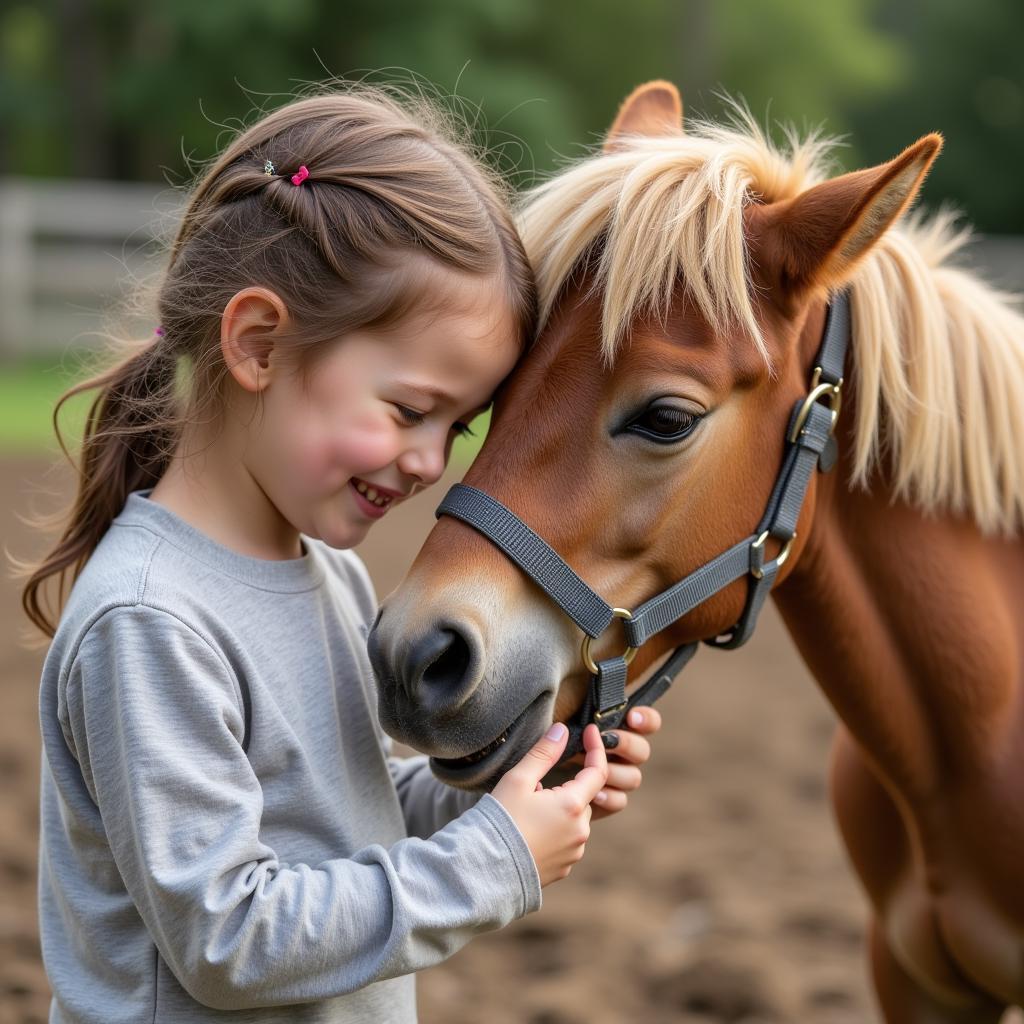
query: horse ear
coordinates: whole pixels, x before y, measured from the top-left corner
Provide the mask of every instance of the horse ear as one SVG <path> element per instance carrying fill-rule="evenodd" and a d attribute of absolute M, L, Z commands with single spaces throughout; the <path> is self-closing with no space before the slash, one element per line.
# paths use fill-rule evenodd
<path fill-rule="evenodd" d="M 656 80 L 637 87 L 622 104 L 604 143 L 604 152 L 609 153 L 623 148 L 629 136 L 647 136 L 652 137 L 682 135 L 683 108 L 682 99 L 676 86 L 665 80 Z"/>
<path fill-rule="evenodd" d="M 751 209 L 757 238 L 757 263 L 775 272 L 782 286 L 798 291 L 811 286 L 837 287 L 846 282 L 854 266 L 911 203 L 944 142 L 938 133 L 927 134 L 888 163 L 840 176 L 808 189 L 794 198 Z"/>

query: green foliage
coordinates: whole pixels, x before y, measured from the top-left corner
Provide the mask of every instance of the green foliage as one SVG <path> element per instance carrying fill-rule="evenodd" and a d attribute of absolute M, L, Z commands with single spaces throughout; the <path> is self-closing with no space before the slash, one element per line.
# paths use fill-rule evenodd
<path fill-rule="evenodd" d="M 558 0 L 216 0 L 161 0 L 147 4 L 121 0 L 9 4 L 0 14 L 0 173 L 96 176 L 186 182 L 191 174 L 185 155 L 206 160 L 257 106 L 277 106 L 303 83 L 378 70 L 383 77 L 421 76 L 474 115 L 481 106 L 495 159 L 528 180 L 599 141 L 623 96 L 644 79 L 667 77 L 682 85 L 688 112 L 721 113 L 716 91 L 742 95 L 756 116 L 848 134 L 849 148 L 839 154 L 847 167 L 887 159 L 928 130 L 942 129 L 948 140 L 927 191 L 930 201 L 952 195 L 981 229 L 1024 231 L 1024 206 L 1009 168 L 1024 147 L 1024 88 L 1018 51 L 1024 32 L 1024 6 L 999 0 L 827 0 Z"/>
<path fill-rule="evenodd" d="M 869 153 L 878 160 L 890 157 L 928 131 L 942 131 L 947 142 L 928 179 L 925 196 L 929 202 L 950 199 L 981 229 L 994 232 L 1024 232 L 1024 208 L 1017 176 L 1024 161 L 1024 71 L 1019 48 L 1024 34 L 1024 6 L 1002 0 L 930 0 L 926 7 L 922 1 L 902 9 L 903 21 L 893 21 L 897 12 L 889 11 L 891 31 L 898 32 L 906 42 L 909 74 L 897 97 L 878 96 L 850 112 L 853 133 L 870 139 Z"/>
<path fill-rule="evenodd" d="M 824 123 L 831 135 L 848 129 L 846 110 L 882 96 L 889 97 L 905 83 L 908 56 L 900 43 L 869 24 L 870 5 L 861 0 L 799 0 L 761 5 L 732 0 L 715 6 L 714 36 L 719 57 L 722 81 L 730 91 L 737 90 L 760 101 L 752 107 L 757 114 L 761 102 L 770 101 L 773 116 L 802 126 Z M 766 53 L 775 55 L 773 60 L 765 60 Z"/>

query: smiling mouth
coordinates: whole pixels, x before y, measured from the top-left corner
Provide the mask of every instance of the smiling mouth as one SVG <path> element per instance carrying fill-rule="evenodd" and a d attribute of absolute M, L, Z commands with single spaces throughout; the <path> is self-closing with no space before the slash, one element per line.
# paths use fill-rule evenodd
<path fill-rule="evenodd" d="M 381 509 L 386 509 L 394 502 L 395 498 L 378 491 L 375 487 L 357 478 L 353 478 L 352 484 L 359 494 L 363 496 L 367 501 Z"/>

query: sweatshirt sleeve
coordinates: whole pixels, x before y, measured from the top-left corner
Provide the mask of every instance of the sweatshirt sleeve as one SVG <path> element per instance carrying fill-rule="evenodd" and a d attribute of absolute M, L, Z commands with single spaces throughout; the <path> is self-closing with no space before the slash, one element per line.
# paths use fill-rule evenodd
<path fill-rule="evenodd" d="M 260 837 L 261 788 L 242 747 L 244 714 L 236 679 L 214 645 L 170 613 L 143 605 L 109 610 L 93 624 L 78 649 L 63 688 L 62 725 L 105 826 L 112 853 L 127 890 L 168 966 L 192 997 L 211 1008 L 236 1009 L 303 1002 L 344 994 L 380 980 L 416 971 L 448 958 L 475 934 L 500 927 L 540 905 L 539 878 L 523 838 L 503 807 L 489 795 L 428 838 L 406 838 L 386 848 L 373 844 L 349 856 L 315 864 L 283 863 Z"/>
<path fill-rule="evenodd" d="M 397 792 L 407 830 L 410 835 L 426 838 L 478 803 L 481 794 L 457 789 L 443 783 L 434 776 L 429 766 L 429 760 L 424 754 L 406 758 L 388 757 L 389 770 Z"/>

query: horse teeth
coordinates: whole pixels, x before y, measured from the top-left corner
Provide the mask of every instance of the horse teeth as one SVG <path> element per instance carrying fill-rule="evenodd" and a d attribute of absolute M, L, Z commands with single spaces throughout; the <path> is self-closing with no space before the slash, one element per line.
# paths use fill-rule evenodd
<path fill-rule="evenodd" d="M 489 744 L 474 754 L 469 756 L 470 763 L 475 763 L 482 759 L 507 740 L 508 734 L 506 731 Z"/>

